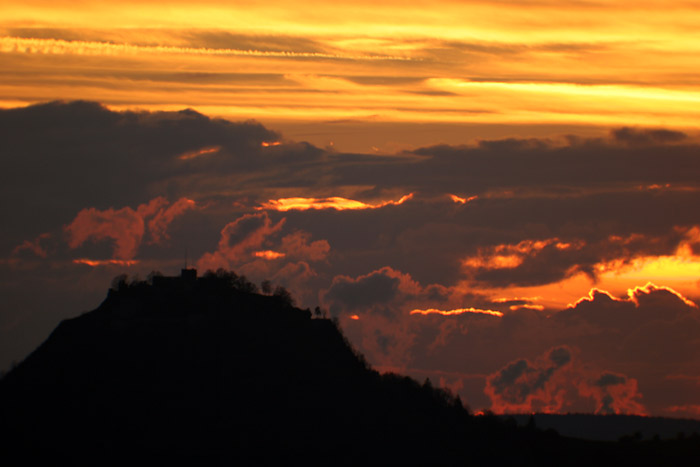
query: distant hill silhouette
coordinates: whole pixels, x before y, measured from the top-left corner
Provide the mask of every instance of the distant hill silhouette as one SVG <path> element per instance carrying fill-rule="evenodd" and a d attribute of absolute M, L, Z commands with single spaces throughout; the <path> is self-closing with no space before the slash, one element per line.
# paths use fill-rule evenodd
<path fill-rule="evenodd" d="M 700 437 L 700 420 L 630 415 L 621 415 L 609 414 L 605 415 L 583 414 L 543 414 L 539 413 L 532 416 L 537 427 L 541 429 L 554 429 L 563 436 L 602 441 L 616 441 L 622 439 L 652 439 L 656 437 L 663 439 L 690 437 Z M 525 426 L 529 421 L 531 415 L 503 415 L 504 420 L 509 417 L 514 418 L 519 425 Z"/>
<path fill-rule="evenodd" d="M 312 318 L 312 311 L 295 308 L 288 293 L 279 287 L 273 295 L 260 295 L 253 284 L 231 272 L 220 271 L 198 278 L 191 269 L 177 278 L 155 276 L 148 282 L 128 283 L 125 277 L 117 278 L 106 299 L 97 309 L 61 323 L 41 346 L 0 381 L 0 461 L 5 465 L 34 464 L 38 462 L 73 465 L 275 465 L 300 463 L 304 465 L 579 465 L 618 463 L 655 466 L 698 457 L 699 444 L 691 439 L 658 442 L 603 443 L 569 439 L 530 427 L 519 428 L 494 416 L 472 417 L 459 399 L 440 389 L 394 374 L 380 375 L 351 347 L 333 320 Z"/>

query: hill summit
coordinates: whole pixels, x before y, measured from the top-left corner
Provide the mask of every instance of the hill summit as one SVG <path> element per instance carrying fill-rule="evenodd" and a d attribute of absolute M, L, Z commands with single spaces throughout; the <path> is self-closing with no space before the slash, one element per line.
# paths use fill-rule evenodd
<path fill-rule="evenodd" d="M 237 460 L 265 463 L 294 459 L 333 463 L 366 461 L 367 456 L 386 453 L 371 462 L 413 460 L 414 450 L 422 456 L 435 456 L 424 449 L 410 448 L 413 443 L 425 444 L 424 437 L 446 431 L 438 421 L 447 416 L 457 420 L 469 417 L 459 401 L 447 393 L 395 375 L 381 376 L 353 349 L 331 319 L 312 319 L 312 311 L 295 308 L 282 288 L 272 295 L 257 294 L 255 286 L 237 274 L 221 270 L 198 278 L 195 270 L 184 270 L 179 277 L 154 276 L 149 282 L 128 283 L 119 277 L 98 309 L 60 323 L 47 340 L 0 382 L 6 441 L 11 438 L 16 449 L 74 462 L 101 464 L 137 454 L 155 458 Z"/>

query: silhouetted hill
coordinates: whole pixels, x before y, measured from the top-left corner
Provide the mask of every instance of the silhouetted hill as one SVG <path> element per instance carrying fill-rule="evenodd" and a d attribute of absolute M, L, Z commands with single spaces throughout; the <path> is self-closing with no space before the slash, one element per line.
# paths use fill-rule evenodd
<path fill-rule="evenodd" d="M 38 349 L 0 381 L 0 425 L 3 444 L 0 461 L 81 465 L 231 464 L 402 465 L 448 464 L 453 465 L 586 465 L 624 459 L 640 465 L 658 465 L 674 456 L 685 459 L 698 455 L 698 443 L 598 443 L 560 438 L 555 432 L 516 427 L 491 416 L 473 417 L 449 393 L 395 374 L 379 375 L 351 348 L 333 320 L 313 319 L 310 311 L 292 307 L 290 297 L 282 290 L 274 296 L 258 295 L 253 285 L 232 273 L 221 272 L 198 279 L 185 273 L 182 278 L 154 278 L 153 284 L 118 282 L 98 309 L 62 322 Z"/>
<path fill-rule="evenodd" d="M 581 414 L 538 414 L 533 415 L 535 425 L 542 430 L 553 429 L 564 436 L 575 438 L 604 441 L 615 441 L 625 438 L 654 439 L 652 438 L 668 439 L 698 436 L 700 432 L 700 420 L 613 414 L 605 415 Z M 517 415 L 504 415 L 503 418 L 513 417 L 520 426 L 524 426 L 528 423 L 531 416 L 518 414 Z"/>

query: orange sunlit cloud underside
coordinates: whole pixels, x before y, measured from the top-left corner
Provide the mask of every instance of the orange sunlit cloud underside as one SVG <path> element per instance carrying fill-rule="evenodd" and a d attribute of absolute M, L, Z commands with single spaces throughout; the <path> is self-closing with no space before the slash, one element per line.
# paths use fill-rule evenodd
<path fill-rule="evenodd" d="M 610 292 L 596 288 L 590 289 L 588 296 L 581 298 L 574 303 L 568 305 L 569 308 L 573 308 L 580 303 L 587 301 L 593 301 L 594 297 L 594 292 L 602 293 L 608 295 L 613 301 L 631 301 L 638 305 L 638 298 L 640 294 L 648 294 L 657 290 L 662 290 L 670 293 L 676 296 L 688 306 L 698 308 L 697 304 L 685 297 L 677 291 L 667 286 L 658 286 L 649 281 L 645 286 L 637 286 L 627 290 L 627 297 L 623 298 L 618 298 L 611 294 Z"/>
<path fill-rule="evenodd" d="M 684 297 L 700 297 L 700 255 L 694 254 L 691 244 L 696 243 L 700 235 L 698 228 L 694 227 L 685 231 L 685 237 L 678 245 L 674 254 L 659 256 L 640 256 L 602 261 L 592 266 L 595 279 L 575 268 L 564 279 L 543 285 L 488 288 L 482 284 L 479 289 L 491 297 L 494 303 L 502 303 L 512 300 L 524 301 L 525 303 L 512 305 L 510 309 L 514 311 L 521 309 L 543 310 L 548 309 L 562 309 L 586 298 L 581 292 L 595 288 L 607 291 L 612 295 L 620 297 L 631 297 L 630 290 L 636 290 L 643 284 L 652 283 L 667 287 L 691 306 L 695 304 Z M 462 259 L 462 265 L 467 273 L 480 270 L 504 270 L 518 268 L 530 257 L 551 246 L 560 251 L 576 250 L 586 247 L 585 242 L 580 241 L 569 243 L 562 242 L 557 238 L 535 240 L 523 240 L 516 244 L 502 244 L 479 250 L 476 255 Z M 611 236 L 609 241 L 623 244 L 633 239 Z M 468 279 L 460 286 L 467 292 L 472 285 Z M 502 296 L 516 296 L 529 298 L 506 299 Z"/>
<path fill-rule="evenodd" d="M 215 154 L 222 148 L 219 146 L 213 146 L 211 147 L 207 147 L 194 151 L 187 152 L 182 154 L 178 157 L 181 160 L 188 160 L 197 158 L 203 156 Z"/>
<path fill-rule="evenodd" d="M 262 251 L 258 251 L 254 252 L 254 256 L 258 258 L 260 258 L 268 260 L 273 260 L 282 258 L 286 256 L 286 254 L 284 253 L 274 251 L 270 250 L 266 250 Z"/>
<path fill-rule="evenodd" d="M 453 194 L 450 194 L 449 196 L 451 200 L 457 204 L 466 204 L 474 200 L 478 199 L 478 196 L 471 196 L 467 198 L 463 198 Z"/>
<path fill-rule="evenodd" d="M 445 316 L 458 315 L 466 313 L 482 314 L 491 316 L 502 317 L 503 313 L 498 311 L 486 309 L 481 309 L 475 308 L 469 307 L 471 308 L 463 308 L 451 310 L 425 309 L 427 310 L 415 309 L 410 312 L 411 315 L 415 315 L 417 314 L 424 315 L 437 314 Z"/>
<path fill-rule="evenodd" d="M 346 210 L 355 210 L 376 209 L 392 205 L 399 205 L 413 198 L 413 193 L 401 197 L 398 201 L 385 201 L 374 204 L 365 203 L 355 200 L 340 197 L 318 198 L 305 198 L 301 197 L 289 198 L 283 198 L 276 200 L 270 200 L 256 209 L 261 210 L 274 210 L 279 211 L 302 210 L 318 210 L 325 209 Z"/>
<path fill-rule="evenodd" d="M 120 266 L 134 266 L 140 262 L 137 260 L 125 260 L 113 259 L 99 260 L 83 258 L 73 260 L 73 264 L 80 264 L 89 266 L 94 267 L 111 265 Z"/>
<path fill-rule="evenodd" d="M 585 274 L 579 273 L 554 283 L 532 286 L 514 286 L 503 288 L 481 288 L 482 292 L 492 297 L 500 297 L 506 295 L 531 296 L 531 304 L 516 306 L 520 308 L 560 310 L 588 297 L 582 292 L 594 289 L 602 290 L 614 297 L 622 297 L 627 301 L 631 292 L 643 288 L 642 284 L 650 283 L 655 287 L 670 290 L 690 306 L 696 305 L 689 297 L 700 297 L 700 256 L 684 257 L 676 254 L 674 256 L 640 257 L 625 265 L 619 263 L 607 265 L 604 272 L 598 274 L 595 282 Z M 471 290 L 471 284 L 465 281 L 462 286 L 465 291 Z M 506 301 L 503 299 L 494 298 L 493 302 Z"/>
<path fill-rule="evenodd" d="M 664 125 L 688 128 L 700 128 L 698 80 L 696 71 L 700 66 L 699 11 L 691 2 L 623 1 L 614 4 L 552 1 L 460 2 L 310 2 L 305 9 L 287 1 L 249 2 L 242 6 L 214 0 L 198 3 L 168 2 L 166 15 L 161 1 L 90 3 L 32 1 L 7 3 L 0 7 L 0 55 L 4 64 L 0 89 L 0 105 L 13 106 L 54 99 L 86 99 L 102 101 L 114 108 L 179 109 L 190 106 L 206 114 L 265 121 L 351 119 L 385 122 L 614 125 Z"/>

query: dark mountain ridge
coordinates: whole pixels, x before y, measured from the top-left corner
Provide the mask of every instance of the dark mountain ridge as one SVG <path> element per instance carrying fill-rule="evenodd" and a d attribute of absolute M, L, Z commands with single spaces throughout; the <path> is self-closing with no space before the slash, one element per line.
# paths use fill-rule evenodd
<path fill-rule="evenodd" d="M 537 413 L 535 414 L 523 414 L 501 415 L 504 419 L 512 417 L 520 427 L 528 424 L 531 417 L 537 427 L 544 430 L 553 429 L 563 436 L 600 441 L 616 441 L 622 439 L 666 439 L 690 437 L 698 438 L 700 434 L 700 420 L 691 419 L 615 414 L 606 414 L 600 415 L 579 413 L 563 414 L 555 414 Z"/>
<path fill-rule="evenodd" d="M 154 277 L 151 283 L 118 280 L 103 303 L 95 310 L 62 322 L 44 343 L 0 381 L 0 428 L 4 446 L 0 458 L 34 463 L 39 461 L 77 465 L 158 464 L 275 464 L 297 462 L 329 465 L 346 464 L 407 465 L 444 464 L 553 465 L 586 465 L 595 460 L 634 459 L 638 465 L 660 465 L 672 456 L 685 459 L 699 454 L 698 442 L 684 441 L 648 443 L 600 443 L 562 438 L 552 431 L 521 428 L 493 417 L 474 417 L 450 393 L 396 374 L 379 375 L 349 344 L 333 320 L 312 318 L 312 311 L 296 308 L 283 288 L 272 295 L 257 294 L 254 285 L 231 272 L 219 271 L 200 278 L 186 269 L 179 278 Z"/>

